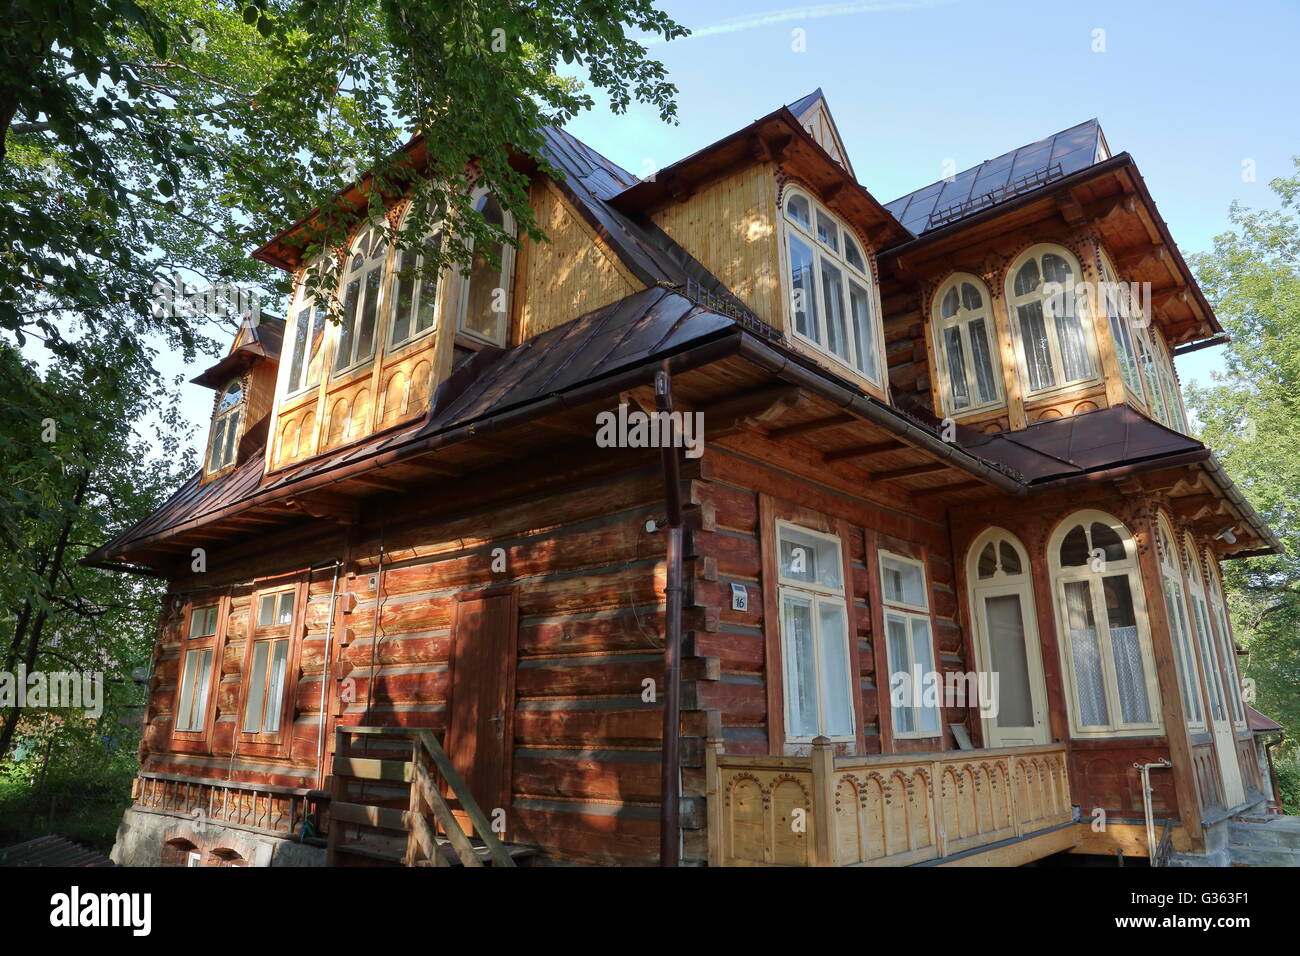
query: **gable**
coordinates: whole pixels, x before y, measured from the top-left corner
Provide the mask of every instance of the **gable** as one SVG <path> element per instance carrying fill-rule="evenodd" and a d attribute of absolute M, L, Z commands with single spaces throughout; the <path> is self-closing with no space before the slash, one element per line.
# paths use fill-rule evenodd
<path fill-rule="evenodd" d="M 788 107 L 799 123 L 830 156 L 852 176 L 856 176 L 824 95 L 818 90 Z"/>

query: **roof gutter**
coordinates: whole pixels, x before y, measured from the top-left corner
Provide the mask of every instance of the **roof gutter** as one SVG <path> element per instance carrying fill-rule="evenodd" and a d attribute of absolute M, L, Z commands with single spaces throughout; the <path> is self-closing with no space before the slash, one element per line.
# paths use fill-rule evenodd
<path fill-rule="evenodd" d="M 1211 337 L 1179 346 L 1173 349 L 1172 354 L 1176 357 L 1195 352 L 1207 348 L 1227 344 L 1231 341 L 1231 337 L 1225 332 Z"/>

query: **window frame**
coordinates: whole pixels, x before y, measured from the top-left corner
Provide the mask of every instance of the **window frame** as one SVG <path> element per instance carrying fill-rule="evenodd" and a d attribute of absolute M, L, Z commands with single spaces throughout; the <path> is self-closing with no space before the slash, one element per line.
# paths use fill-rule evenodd
<path fill-rule="evenodd" d="M 417 258 L 411 312 L 412 326 L 422 301 L 427 280 L 422 273 L 424 262 L 424 248 L 435 235 L 440 246 L 445 240 L 446 223 L 440 219 L 422 238 L 418 247 L 403 249 L 393 242 L 392 261 L 385 274 L 385 283 L 388 288 L 388 301 L 386 305 L 383 327 L 383 351 L 385 358 L 403 353 L 408 350 L 415 351 L 416 344 L 436 334 L 441 322 L 449 276 L 447 269 L 440 269 L 435 279 L 435 288 L 432 324 L 427 329 L 409 332 L 405 338 L 397 342 L 392 341 L 392 335 L 397 325 L 398 297 L 395 293 L 395 285 L 400 281 L 398 275 L 400 258 L 407 251 L 413 252 Z M 409 207 L 403 212 L 400 232 L 410 211 Z"/>
<path fill-rule="evenodd" d="M 1207 546 L 1201 552 L 1206 576 L 1207 594 L 1211 615 L 1211 623 L 1216 632 L 1218 645 L 1225 656 L 1224 665 L 1227 677 L 1231 677 L 1230 699 L 1236 702 L 1229 707 L 1233 727 L 1240 734 L 1248 731 L 1248 719 L 1245 712 L 1246 703 L 1242 696 L 1244 690 L 1237 658 L 1235 641 L 1228 612 L 1226 593 L 1223 588 L 1221 571 L 1212 549 Z"/>
<path fill-rule="evenodd" d="M 942 406 L 950 417 L 965 417 L 1005 407 L 1006 403 L 999 336 L 994 316 L 991 292 L 980 278 L 970 273 L 955 272 L 938 287 L 932 299 L 931 314 L 932 336 L 938 373 Z M 967 364 L 965 376 L 968 394 L 973 398 L 977 395 L 978 383 L 971 360 L 969 325 L 980 319 L 984 320 L 992 365 L 991 369 L 995 394 L 992 400 L 985 402 L 972 401 L 970 405 L 960 409 L 952 407 L 952 370 L 949 363 L 944 333 L 951 327 L 957 326 Z M 961 284 L 971 284 L 981 296 L 983 305 L 980 310 L 972 312 L 966 308 L 960 289 Z M 942 317 L 942 307 L 945 296 L 955 287 L 958 291 L 958 310 L 952 317 Z"/>
<path fill-rule="evenodd" d="M 1112 515 L 1096 509 L 1081 509 L 1071 513 L 1061 520 L 1049 538 L 1047 558 L 1059 652 L 1071 737 L 1078 739 L 1118 738 L 1156 736 L 1164 733 L 1161 691 L 1156 667 L 1147 602 L 1136 539 L 1126 525 Z M 1118 572 L 1126 575 L 1137 633 L 1150 719 L 1145 723 L 1123 724 L 1119 697 L 1118 677 L 1109 640 L 1102 641 L 1103 631 L 1109 637 L 1109 619 L 1106 614 L 1103 579 Z M 1107 725 L 1082 725 L 1079 710 L 1079 693 L 1071 644 L 1065 584 L 1087 581 L 1102 665 L 1102 678 L 1108 721 Z M 1125 558 L 1118 562 L 1107 562 L 1107 572 L 1092 572 L 1090 560 L 1080 566 L 1064 567 L 1060 561 L 1060 550 L 1066 536 L 1077 526 L 1083 525 L 1089 544 L 1094 521 L 1109 526 L 1119 537 L 1125 549 Z"/>
<path fill-rule="evenodd" d="M 779 198 L 781 261 L 784 272 L 783 287 L 789 318 L 787 331 L 791 337 L 870 385 L 873 390 L 888 394 L 884 336 L 878 286 L 870 252 L 856 231 L 839 215 L 832 211 L 801 186 L 790 184 L 783 189 Z M 797 329 L 794 308 L 794 268 L 790 240 L 793 233 L 811 250 L 813 261 L 813 292 L 815 315 L 811 315 L 814 332 L 821 329 L 826 317 L 823 284 L 821 280 L 821 258 L 826 257 L 844 276 L 843 299 L 847 354 L 852 357 L 856 351 L 857 334 L 854 327 L 848 281 L 854 278 L 866 294 L 872 337 L 871 349 L 875 368 L 874 375 L 856 367 L 851 358 L 847 359 L 835 354 L 829 346 L 829 334 L 825 345 Z M 817 235 L 819 213 L 827 216 L 842 234 L 847 234 L 862 257 L 864 269 L 850 264 L 846 252 L 831 249 Z M 791 197 L 805 197 L 810 207 L 810 225 L 806 228 L 788 213 Z"/>
<path fill-rule="evenodd" d="M 222 594 L 213 594 L 209 592 L 175 599 L 184 601 L 177 661 L 176 685 L 173 693 L 169 742 L 169 749 L 178 752 L 207 754 L 211 752 L 211 742 L 215 727 L 217 700 L 222 674 L 222 663 L 229 613 L 229 596 Z M 195 730 L 178 729 L 181 701 L 184 691 L 186 661 L 190 652 L 211 651 L 211 662 L 206 680 L 207 699 L 204 703 L 201 726 Z M 216 612 L 213 634 L 190 637 L 194 612 L 215 606 Z"/>
<path fill-rule="evenodd" d="M 210 429 L 204 468 L 204 475 L 215 475 L 236 465 L 239 459 L 239 444 L 242 437 L 240 433 L 247 396 L 245 378 L 242 374 L 231 378 L 217 394 Z M 213 456 L 219 423 L 228 423 L 221 436 L 225 444 L 230 450 L 230 458 L 219 464 L 214 463 Z M 221 400 L 235 387 L 239 388 L 239 398 L 227 408 L 221 409 Z M 230 437 L 232 427 L 234 436 L 233 443 Z"/>
<path fill-rule="evenodd" d="M 287 757 L 292 740 L 293 722 L 298 681 L 298 671 L 305 621 L 305 589 L 302 582 L 295 577 L 289 580 L 278 578 L 259 582 L 251 595 L 240 672 L 240 688 L 237 711 L 234 715 L 236 739 L 241 752 L 261 756 Z M 280 698 L 278 728 L 274 731 L 245 731 L 245 723 L 252 694 L 252 680 L 256 645 L 269 644 L 266 666 L 269 674 L 273 666 L 274 644 L 286 641 L 285 668 Z M 281 594 L 292 595 L 291 620 L 286 624 L 259 625 L 259 617 L 263 597 L 274 597 L 278 601 Z M 263 688 L 264 700 L 260 726 L 264 727 L 267 713 L 265 703 L 267 688 L 265 684 Z"/>
<path fill-rule="evenodd" d="M 782 660 L 783 712 L 784 739 L 789 744 L 808 745 L 818 736 L 825 736 L 834 743 L 856 743 L 859 731 L 858 678 L 853 649 L 855 634 L 851 603 L 848 598 L 850 582 L 846 576 L 843 540 L 839 535 L 821 531 L 783 519 L 773 521 L 777 586 L 777 623 Z M 786 628 L 785 608 L 788 597 L 809 601 L 813 660 L 810 664 L 816 693 L 816 731 L 810 735 L 798 735 L 793 732 L 790 669 L 796 656 Z M 823 661 L 824 644 L 819 609 L 824 604 L 839 606 L 844 622 L 844 663 L 847 670 L 842 679 L 846 686 L 850 729 L 846 734 L 833 735 L 826 733 L 827 703 L 824 696 L 825 680 Z M 786 530 L 824 541 L 833 546 L 840 580 L 840 588 L 832 588 L 820 583 L 786 577 L 782 572 L 781 550 L 782 534 Z"/>
<path fill-rule="evenodd" d="M 388 233 L 386 220 L 380 219 L 362 223 L 348 245 L 348 251 L 339 266 L 335 297 L 340 310 L 340 321 L 333 324 L 327 381 L 333 382 L 349 377 L 373 365 L 382 352 L 386 332 L 384 323 L 388 281 L 391 275 L 390 259 L 394 248 Z M 351 332 L 353 347 L 359 340 L 357 323 L 366 306 L 366 280 L 372 271 L 378 271 L 379 275 L 375 297 L 375 324 L 370 353 L 362 358 L 353 358 L 346 366 L 337 366 L 337 360 L 342 340 L 346 307 L 346 290 L 349 282 L 355 275 L 359 284 L 360 294 Z M 353 261 L 366 237 L 375 232 L 384 250 L 383 257 L 376 262 L 373 252 L 364 258 L 360 267 L 354 268 Z M 355 356 L 355 347 L 350 355 Z"/>
<path fill-rule="evenodd" d="M 500 327 L 501 335 L 500 340 L 495 340 L 467 327 L 469 296 L 473 274 L 462 274 L 458 288 L 456 326 L 456 335 L 480 346 L 503 348 L 508 347 L 511 339 L 511 318 L 514 295 L 516 248 L 510 243 L 503 241 L 499 274 L 505 290 L 505 306 L 501 314 Z M 510 211 L 497 199 L 502 211 L 502 231 L 518 239 L 518 227 Z M 478 187 L 471 195 L 471 202 L 477 213 L 479 201 L 492 193 L 484 187 Z M 474 246 L 472 240 L 467 246 L 472 259 Z"/>
<path fill-rule="evenodd" d="M 1170 635 L 1175 649 L 1175 661 L 1188 729 L 1195 732 L 1208 731 L 1207 704 L 1201 686 L 1202 668 L 1197 639 L 1193 631 L 1195 621 L 1188 591 L 1184 584 L 1178 537 L 1162 513 L 1156 521 L 1156 557 L 1160 572 L 1163 595 L 1170 618 Z M 1175 615 L 1176 610 L 1181 612 L 1181 618 Z M 1191 687 L 1191 699 L 1187 691 Z"/>
<path fill-rule="evenodd" d="M 314 270 L 322 273 L 333 272 L 336 280 L 342 272 L 337 257 L 323 256 L 300 270 L 286 326 L 285 345 L 282 354 L 288 360 L 283 362 L 283 383 L 280 390 L 281 400 L 292 400 L 308 394 L 326 379 L 325 370 L 332 365 L 330 351 L 330 329 L 328 321 L 328 308 L 321 309 L 313 296 L 309 295 L 309 273 Z M 314 339 L 317 325 L 321 335 L 319 350 L 320 364 L 315 381 L 311 381 L 310 368 L 311 364 L 310 343 L 304 345 L 302 372 L 302 381 L 295 385 L 292 380 L 294 353 L 301 340 L 298 333 L 297 318 L 304 309 L 310 309 L 307 330 Z M 330 269 L 331 257 L 336 265 Z M 337 295 L 337 282 L 333 294 Z"/>
<path fill-rule="evenodd" d="M 912 674 L 912 667 L 915 663 L 915 623 L 923 623 L 927 629 L 930 672 L 939 674 L 936 629 L 931 604 L 929 582 L 924 560 L 901 554 L 883 547 L 876 547 L 877 576 L 879 580 L 882 630 L 881 639 L 884 649 L 887 674 L 885 689 L 889 707 L 890 730 L 893 738 L 907 740 L 943 739 L 944 735 L 944 708 L 941 700 L 934 708 L 936 727 L 933 731 L 922 729 L 921 714 L 929 708 L 923 703 L 919 705 L 907 704 L 897 707 L 893 703 L 893 676 L 899 673 Z M 920 571 L 922 593 L 925 604 L 914 604 L 888 597 L 884 574 L 887 560 L 914 566 Z M 895 661 L 889 638 L 889 625 L 891 617 L 903 624 L 907 632 L 908 668 L 900 669 Z M 900 731 L 896 712 L 901 709 L 913 711 L 915 730 Z"/>
<path fill-rule="evenodd" d="M 1060 356 L 1060 342 L 1055 317 L 1049 308 L 1043 290 L 1048 283 L 1042 274 L 1042 257 L 1050 253 L 1064 260 L 1071 268 L 1076 288 L 1083 282 L 1083 272 L 1081 264 L 1073 252 L 1058 243 L 1043 242 L 1033 244 L 1018 254 L 1005 272 L 1003 293 L 1018 363 L 1017 371 L 1024 399 L 1029 401 L 1084 388 L 1104 381 L 1091 311 L 1079 308 L 1079 297 L 1074 300 L 1091 372 L 1088 377 L 1063 381 L 1064 365 Z M 1035 389 L 1031 383 L 1025 338 L 1018 313 L 1018 307 L 1036 300 L 1043 304 L 1043 317 L 1048 347 L 1049 368 L 1056 380 L 1050 385 Z M 1014 293 L 1015 281 L 1018 273 L 1030 259 L 1036 260 L 1040 281 L 1034 292 L 1021 295 Z"/>
<path fill-rule="evenodd" d="M 1141 322 L 1134 322 L 1133 315 L 1139 309 L 1136 301 L 1130 301 L 1127 316 L 1114 297 L 1114 292 L 1119 289 L 1121 281 L 1111 259 L 1105 249 L 1099 248 L 1100 269 L 1103 283 L 1103 307 L 1106 313 L 1117 360 L 1121 367 L 1121 377 L 1127 395 L 1134 399 L 1144 410 L 1151 407 L 1140 344 L 1148 345 L 1141 337 L 1150 325 L 1150 317 L 1143 315 Z M 1136 380 L 1136 388 L 1126 375 L 1124 370 L 1131 365 L 1133 376 Z"/>

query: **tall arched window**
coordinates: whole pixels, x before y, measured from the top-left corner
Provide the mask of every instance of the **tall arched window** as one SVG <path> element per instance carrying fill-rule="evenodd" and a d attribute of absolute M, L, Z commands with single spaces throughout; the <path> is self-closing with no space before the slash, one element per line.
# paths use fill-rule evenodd
<path fill-rule="evenodd" d="M 400 346 L 423 335 L 436 325 L 440 303 L 440 288 L 439 275 L 423 275 L 426 261 L 434 262 L 442 241 L 442 223 L 433 227 L 420 246 L 396 250 L 388 298 L 390 313 L 389 349 Z"/>
<path fill-rule="evenodd" d="M 362 366 L 374 357 L 384 267 L 388 249 L 383 223 L 375 223 L 362 229 L 353 246 L 345 266 L 341 289 L 342 313 L 333 365 L 334 373 Z"/>
<path fill-rule="evenodd" d="M 507 321 L 514 260 L 514 246 L 504 242 L 491 250 L 493 257 L 480 250 L 474 251 L 468 275 L 463 278 L 458 329 L 470 338 L 492 345 L 503 346 L 507 344 Z M 479 191 L 473 205 L 488 224 L 511 236 L 515 235 L 515 225 L 512 217 L 502 207 L 496 197 L 485 191 Z M 492 258 L 496 259 L 498 265 L 493 264 Z"/>
<path fill-rule="evenodd" d="M 1071 729 L 1076 736 L 1126 736 L 1160 730 L 1158 687 L 1134 540 L 1120 521 L 1100 511 L 1081 511 L 1064 520 L 1051 538 L 1049 552 L 1064 668 L 1069 680 Z"/>
<path fill-rule="evenodd" d="M 1204 582 L 1195 548 L 1189 534 L 1184 536 L 1182 557 L 1188 584 L 1189 600 L 1201 663 L 1204 673 L 1211 719 L 1217 723 L 1222 723 L 1227 719 L 1223 688 L 1215 648 L 1215 643 Z"/>
<path fill-rule="evenodd" d="M 1093 379 L 1096 374 L 1094 347 L 1088 325 L 1078 308 L 1075 287 L 1081 279 L 1081 271 L 1075 258 L 1063 247 L 1038 244 L 1022 253 L 1008 272 L 1007 297 L 1019 340 L 1027 391 L 1033 393 Z"/>
<path fill-rule="evenodd" d="M 972 275 L 957 274 L 948 279 L 935 295 L 933 317 L 945 409 L 950 415 L 1002 404 L 1001 374 L 996 347 L 996 334 L 990 315 L 990 298 L 982 282 Z"/>
<path fill-rule="evenodd" d="M 207 461 L 207 470 L 210 474 L 235 463 L 243 401 L 243 388 L 241 380 L 237 379 L 228 384 L 221 393 L 217 402 L 211 431 Z"/>
<path fill-rule="evenodd" d="M 1174 537 L 1162 515 L 1157 525 L 1157 543 L 1163 588 L 1183 700 L 1186 706 L 1187 725 L 1200 729 L 1204 726 L 1198 670 L 1189 621 L 1178 556 L 1173 543 Z"/>
<path fill-rule="evenodd" d="M 789 291 L 794 334 L 824 353 L 855 370 L 877 387 L 883 387 L 879 357 L 882 347 L 879 328 L 874 316 L 871 275 L 864 252 L 850 229 L 802 190 L 787 188 L 783 204 L 790 283 Z"/>
<path fill-rule="evenodd" d="M 1231 629 L 1217 560 L 1212 551 L 1207 548 L 1203 552 L 1209 587 L 1209 598 L 1225 673 L 1225 678 L 1228 683 L 1227 694 L 1235 726 L 1244 730 L 1247 724 L 1242 697 L 1242 687 Z"/>
<path fill-rule="evenodd" d="M 1146 323 L 1137 321 L 1140 316 L 1134 298 L 1125 287 L 1120 284 L 1117 274 L 1104 250 L 1101 255 L 1103 283 L 1103 300 L 1124 383 L 1129 392 L 1143 405 L 1147 404 L 1142 378 L 1143 363 L 1138 351 L 1138 330 Z"/>
<path fill-rule="evenodd" d="M 330 268 L 330 256 L 322 258 L 301 277 L 290 312 L 288 352 L 289 358 L 284 390 L 286 396 L 294 395 L 320 382 L 322 356 L 321 351 L 324 335 L 326 309 L 318 308 L 310 291 L 311 280 L 318 277 Z"/>
<path fill-rule="evenodd" d="M 1045 690 L 1028 555 L 1019 540 L 1004 530 L 993 527 L 976 539 L 968 552 L 967 571 L 971 613 L 980 672 L 997 675 L 996 715 L 985 718 L 985 737 L 992 747 L 1048 743 Z"/>

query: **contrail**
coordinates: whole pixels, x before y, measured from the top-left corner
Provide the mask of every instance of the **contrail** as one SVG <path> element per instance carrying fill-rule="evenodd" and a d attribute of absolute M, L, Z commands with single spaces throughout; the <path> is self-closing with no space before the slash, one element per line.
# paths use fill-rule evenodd
<path fill-rule="evenodd" d="M 952 3 L 956 0 L 849 0 L 849 2 L 810 5 L 766 12 L 722 21 L 694 29 L 689 36 L 681 39 L 690 39 L 744 31 L 787 22 L 856 14 L 892 12 L 934 7 Z M 666 42 L 659 36 L 647 36 L 637 39 L 644 44 L 649 45 Z"/>

